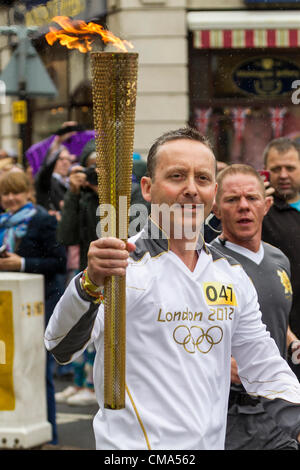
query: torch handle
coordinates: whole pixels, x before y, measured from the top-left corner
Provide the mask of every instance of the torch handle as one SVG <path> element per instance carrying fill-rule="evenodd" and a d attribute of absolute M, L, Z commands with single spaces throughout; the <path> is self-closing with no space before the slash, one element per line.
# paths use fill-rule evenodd
<path fill-rule="evenodd" d="M 105 408 L 114 409 L 121 409 L 125 407 L 125 360 L 126 354 L 125 341 L 120 341 L 120 338 L 125 338 L 126 334 L 126 304 L 125 302 L 126 294 L 125 290 L 126 286 L 126 279 L 123 277 L 112 276 L 105 281 L 105 302 L 104 355 L 104 404 Z"/>

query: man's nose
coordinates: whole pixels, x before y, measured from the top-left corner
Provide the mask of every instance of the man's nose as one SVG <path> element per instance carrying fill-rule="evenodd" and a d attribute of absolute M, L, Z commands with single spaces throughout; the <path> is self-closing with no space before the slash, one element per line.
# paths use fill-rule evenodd
<path fill-rule="evenodd" d="M 287 169 L 284 167 L 283 166 L 280 170 L 280 175 L 279 173 L 280 178 L 288 178 L 289 176 Z"/>
<path fill-rule="evenodd" d="M 242 196 L 239 201 L 239 209 L 241 210 L 245 210 L 249 209 L 249 205 L 248 201 L 246 197 Z"/>
<path fill-rule="evenodd" d="M 189 177 L 187 180 L 185 190 L 185 194 L 192 196 L 198 195 L 197 194 L 197 186 L 194 178 L 193 177 Z"/>

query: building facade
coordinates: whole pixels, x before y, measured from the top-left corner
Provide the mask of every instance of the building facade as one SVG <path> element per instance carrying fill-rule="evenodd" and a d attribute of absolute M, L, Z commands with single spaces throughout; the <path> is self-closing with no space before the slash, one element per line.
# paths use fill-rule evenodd
<path fill-rule="evenodd" d="M 291 135 L 296 137 L 300 126 L 300 115 L 297 92 L 300 69 L 299 49 L 300 43 L 300 1 L 278 2 L 247 0 L 130 0 L 108 0 L 102 4 L 97 0 L 51 0 L 47 2 L 31 0 L 27 2 L 25 13 L 26 25 L 38 25 L 39 31 L 32 42 L 59 91 L 56 97 L 41 97 L 30 100 L 30 123 L 28 130 L 32 144 L 54 132 L 65 120 L 76 120 L 88 128 L 93 128 L 92 115 L 91 77 L 89 55 L 67 49 L 57 45 L 51 47 L 44 41 L 44 34 L 54 15 L 61 14 L 99 23 L 121 38 L 131 41 L 139 55 L 138 87 L 134 151 L 144 156 L 154 139 L 163 132 L 189 123 L 208 135 L 213 143 L 218 159 L 229 162 L 246 162 L 260 168 L 262 149 L 271 138 L 281 135 Z M 1 104 L 1 145 L 15 146 L 18 126 L 12 122 L 9 110 L 10 102 L 17 98 L 8 98 L 5 109 Z M 0 68 L 5 67 L 12 48 L 8 38 L 0 38 Z M 6 16 L 3 12 L 0 20 L 2 25 Z"/>

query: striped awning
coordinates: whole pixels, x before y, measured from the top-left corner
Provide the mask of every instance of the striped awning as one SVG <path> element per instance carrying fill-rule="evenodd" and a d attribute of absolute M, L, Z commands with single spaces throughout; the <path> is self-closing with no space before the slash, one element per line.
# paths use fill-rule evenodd
<path fill-rule="evenodd" d="M 193 34 L 193 41 L 194 47 L 199 49 L 224 48 L 281 48 L 300 47 L 300 10 L 296 11 L 270 11 L 266 12 L 256 11 L 241 11 L 203 12 L 189 12 L 187 15 L 188 28 Z"/>
<path fill-rule="evenodd" d="M 275 48 L 296 47 L 300 47 L 300 29 L 239 29 L 235 30 L 204 30 L 193 32 L 193 44 L 195 48 L 200 49 L 223 48 Z"/>

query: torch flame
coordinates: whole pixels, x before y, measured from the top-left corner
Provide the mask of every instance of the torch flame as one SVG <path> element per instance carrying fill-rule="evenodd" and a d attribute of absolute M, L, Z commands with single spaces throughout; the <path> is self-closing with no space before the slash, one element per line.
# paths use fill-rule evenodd
<path fill-rule="evenodd" d="M 52 26 L 49 27 L 50 31 L 45 36 L 47 41 L 51 46 L 58 40 L 61 45 L 65 46 L 69 49 L 78 49 L 80 52 L 85 53 L 92 50 L 92 44 L 95 40 L 97 36 L 101 36 L 104 43 L 110 43 L 123 52 L 127 52 L 127 47 L 133 48 L 132 44 L 126 40 L 122 40 L 114 35 L 111 31 L 105 30 L 102 26 L 92 22 L 86 23 L 82 20 L 72 20 L 68 17 L 64 16 L 56 16 L 51 20 L 61 26 L 62 30 Z"/>

